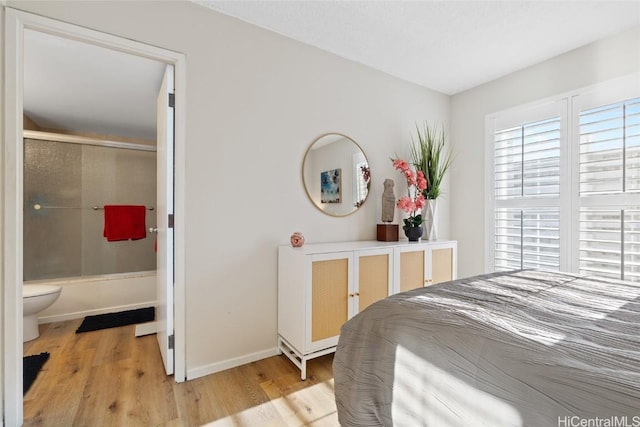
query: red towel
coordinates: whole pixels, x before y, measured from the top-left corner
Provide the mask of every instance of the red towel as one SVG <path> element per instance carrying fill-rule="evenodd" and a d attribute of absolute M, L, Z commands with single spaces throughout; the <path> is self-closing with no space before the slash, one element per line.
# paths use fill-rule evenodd
<path fill-rule="evenodd" d="M 109 241 L 115 241 L 132 239 L 133 240 L 141 239 L 146 237 L 146 224 L 145 222 L 146 210 L 145 206 L 117 205 L 106 205 L 104 208 L 104 231 L 103 236 Z"/>

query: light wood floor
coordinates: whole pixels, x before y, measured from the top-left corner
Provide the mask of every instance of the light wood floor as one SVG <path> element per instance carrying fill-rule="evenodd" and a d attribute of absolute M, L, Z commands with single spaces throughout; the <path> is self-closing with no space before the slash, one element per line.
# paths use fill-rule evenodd
<path fill-rule="evenodd" d="M 237 426 L 338 426 L 333 389 L 332 354 L 308 362 L 308 379 L 301 382 L 299 372 L 285 356 L 276 356 L 197 379 L 178 384 L 164 373 L 155 335 L 136 338 L 132 326 L 75 334 L 81 319 L 44 325 L 40 325 L 40 338 L 24 344 L 24 356 L 47 351 L 51 356 L 24 398 L 24 426 Z"/>

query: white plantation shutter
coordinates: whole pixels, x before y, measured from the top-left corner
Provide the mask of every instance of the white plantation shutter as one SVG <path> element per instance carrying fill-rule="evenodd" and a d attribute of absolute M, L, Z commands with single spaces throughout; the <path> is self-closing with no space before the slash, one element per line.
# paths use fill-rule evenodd
<path fill-rule="evenodd" d="M 630 192 L 640 192 L 640 97 L 626 103 L 625 108 L 625 191 Z"/>
<path fill-rule="evenodd" d="M 579 118 L 579 228 L 579 272 L 586 274 L 592 274 L 640 282 L 640 97 L 622 102 L 604 105 L 580 111 Z"/>
<path fill-rule="evenodd" d="M 640 209 L 630 209 L 624 211 L 624 231 L 623 260 L 623 276 L 625 280 L 640 282 Z"/>
<path fill-rule="evenodd" d="M 580 252 L 580 273 L 616 278 L 620 278 L 621 264 L 621 211 L 595 208 L 581 208 L 580 213 L 580 234 L 579 238 Z"/>
<path fill-rule="evenodd" d="M 628 101 L 612 104 L 580 112 L 580 195 L 601 194 L 614 194 L 629 191 L 640 191 L 640 98 Z"/>
<path fill-rule="evenodd" d="M 519 209 L 501 209 L 499 208 L 495 210 L 495 238 L 494 261 L 494 267 L 496 271 L 518 269 L 522 269 L 522 211 Z"/>
<path fill-rule="evenodd" d="M 486 270 L 505 270 L 527 268 L 559 270 L 626 280 L 640 283 L 640 72 L 629 75 L 547 100 L 486 116 L 486 189 L 489 199 L 485 207 L 486 247 Z"/>
<path fill-rule="evenodd" d="M 559 255 L 560 250 L 559 223 L 559 208 L 530 208 L 528 209 L 496 209 L 495 224 L 495 245 L 494 254 L 495 260 L 494 267 L 496 271 L 529 268 L 536 268 L 558 271 L 560 266 Z"/>
<path fill-rule="evenodd" d="M 556 116 L 537 121 L 503 129 L 497 129 L 494 134 L 494 211 L 494 270 L 533 268 L 559 270 L 560 264 L 560 214 L 559 207 L 560 185 L 560 147 L 561 125 L 560 117 Z"/>
<path fill-rule="evenodd" d="M 539 208 L 533 209 L 523 210 L 523 268 L 540 268 L 550 270 L 559 270 L 560 262 L 560 213 L 559 208 Z"/>
<path fill-rule="evenodd" d="M 528 124 L 519 127 L 495 131 L 495 143 L 494 186 L 496 200 L 502 200 L 523 197 L 559 197 L 560 171 L 560 117 Z"/>

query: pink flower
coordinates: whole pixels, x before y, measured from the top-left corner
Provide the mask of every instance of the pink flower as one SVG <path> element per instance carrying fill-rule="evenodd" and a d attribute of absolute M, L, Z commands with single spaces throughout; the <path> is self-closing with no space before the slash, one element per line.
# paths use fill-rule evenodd
<path fill-rule="evenodd" d="M 427 188 L 427 181 L 422 171 L 418 171 L 417 174 L 417 185 L 418 189 L 422 192 L 423 191 Z"/>
<path fill-rule="evenodd" d="M 401 172 L 405 177 L 407 184 L 407 196 L 402 197 L 397 201 L 396 206 L 400 209 L 408 214 L 409 218 L 404 220 L 405 224 L 403 228 L 420 226 L 422 222 L 421 211 L 425 205 L 425 200 L 422 192 L 427 188 L 427 181 L 422 171 L 415 172 L 409 168 L 409 164 L 405 161 L 400 159 L 392 159 L 394 168 Z"/>
<path fill-rule="evenodd" d="M 395 159 L 394 161 L 393 159 L 393 167 L 403 172 L 409 170 L 409 166 L 407 162 L 403 160 L 399 159 Z"/>
<path fill-rule="evenodd" d="M 410 214 L 415 210 L 415 204 L 413 200 L 408 196 L 405 196 L 400 198 L 397 202 L 397 207 L 402 210 Z"/>
<path fill-rule="evenodd" d="M 416 177 L 414 172 L 410 170 L 407 170 L 403 172 L 407 181 L 407 184 L 410 186 L 416 185 Z"/>

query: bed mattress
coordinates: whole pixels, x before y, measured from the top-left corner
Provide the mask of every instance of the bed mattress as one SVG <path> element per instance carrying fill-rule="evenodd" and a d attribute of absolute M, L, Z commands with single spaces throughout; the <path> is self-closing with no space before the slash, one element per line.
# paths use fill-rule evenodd
<path fill-rule="evenodd" d="M 343 325 L 334 361 L 335 394 L 341 426 L 560 426 L 599 425 L 640 426 L 640 284 L 560 273 L 523 270 L 477 276 L 394 295 L 375 303 Z"/>

